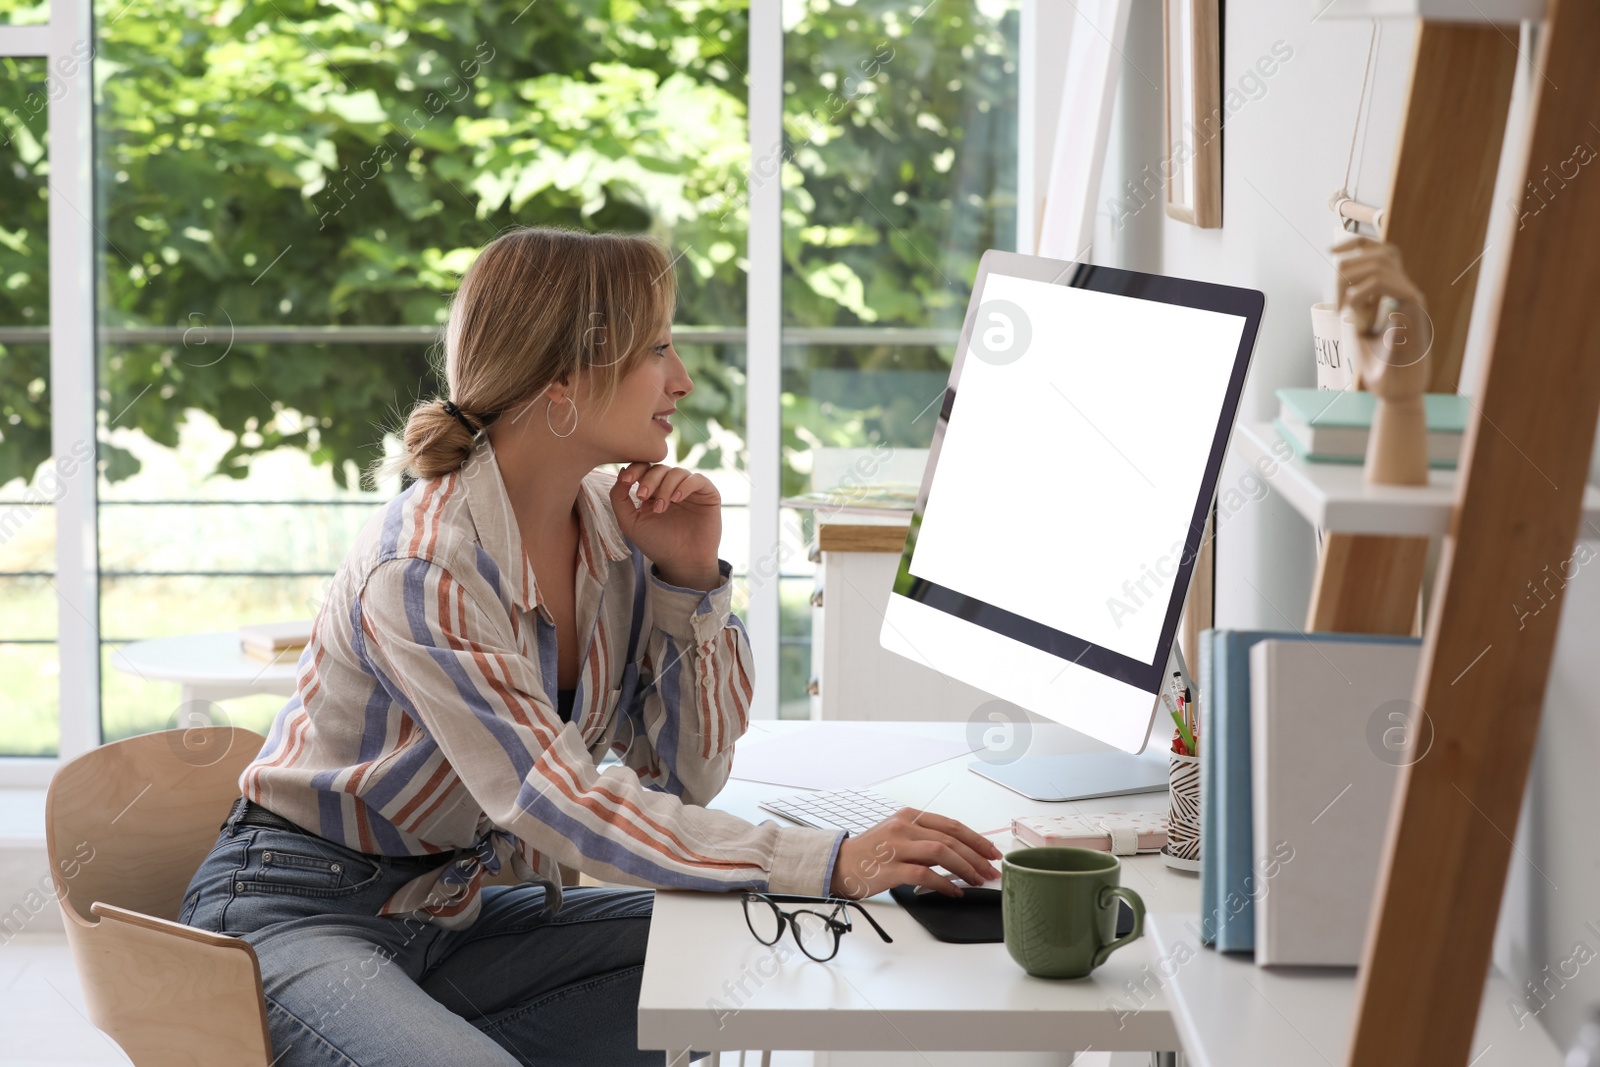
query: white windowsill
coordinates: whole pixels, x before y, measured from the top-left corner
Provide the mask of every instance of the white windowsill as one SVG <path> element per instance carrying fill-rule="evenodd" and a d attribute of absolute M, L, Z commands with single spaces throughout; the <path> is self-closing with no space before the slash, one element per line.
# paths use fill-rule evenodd
<path fill-rule="evenodd" d="M 36 849 L 45 846 L 45 800 L 46 792 L 44 788 L 0 788 L 0 851 L 18 849 Z"/>

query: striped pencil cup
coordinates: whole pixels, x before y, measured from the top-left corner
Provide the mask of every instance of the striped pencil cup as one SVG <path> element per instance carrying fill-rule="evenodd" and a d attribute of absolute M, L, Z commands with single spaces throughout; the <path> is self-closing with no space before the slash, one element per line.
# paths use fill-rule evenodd
<path fill-rule="evenodd" d="M 1199 762 L 1197 757 L 1174 752 L 1170 754 L 1169 773 L 1170 807 L 1167 843 L 1161 850 L 1166 865 L 1180 869 L 1199 871 L 1201 849 L 1200 826 L 1200 785 Z"/>

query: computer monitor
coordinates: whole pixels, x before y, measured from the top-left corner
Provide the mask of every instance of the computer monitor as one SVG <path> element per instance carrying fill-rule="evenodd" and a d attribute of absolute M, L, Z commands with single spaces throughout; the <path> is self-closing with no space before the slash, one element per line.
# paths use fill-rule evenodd
<path fill-rule="evenodd" d="M 1144 751 L 1255 341 L 1265 298 L 1254 290 L 989 250 L 979 267 L 880 639 L 884 647 L 1132 754 Z"/>

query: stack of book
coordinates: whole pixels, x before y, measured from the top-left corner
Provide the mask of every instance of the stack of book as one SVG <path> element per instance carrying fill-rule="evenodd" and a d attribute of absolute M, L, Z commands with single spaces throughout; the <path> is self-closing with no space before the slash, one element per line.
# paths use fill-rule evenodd
<path fill-rule="evenodd" d="M 1334 391 L 1311 388 L 1288 388 L 1277 390 L 1281 410 L 1274 424 L 1281 437 L 1302 457 L 1310 461 L 1356 463 L 1364 462 L 1376 400 L 1373 393 L 1361 390 Z M 1453 469 L 1457 464 L 1471 402 L 1460 394 L 1425 394 L 1423 399 L 1428 429 L 1428 453 L 1430 466 Z"/>
<path fill-rule="evenodd" d="M 842 485 L 783 498 L 780 502 L 781 506 L 833 513 L 893 515 L 909 519 L 915 508 L 919 487 L 908 483 L 878 483 L 869 485 L 850 486 Z"/>
<path fill-rule="evenodd" d="M 250 657 L 267 662 L 273 662 L 297 657 L 309 642 L 311 635 L 312 621 L 301 621 L 244 626 L 239 628 L 241 650 Z"/>
<path fill-rule="evenodd" d="M 1208 740 L 1201 748 L 1201 940 L 1221 951 L 1255 953 L 1257 962 L 1346 964 L 1349 951 L 1359 952 L 1362 938 L 1346 933 L 1352 927 L 1364 930 L 1387 814 L 1373 822 L 1367 802 L 1391 798 L 1395 757 L 1390 755 L 1392 742 L 1408 728 L 1405 702 L 1421 643 L 1414 637 L 1284 631 L 1205 630 L 1199 641 L 1200 730 Z M 1279 657 L 1270 676 L 1252 680 L 1252 648 L 1269 641 Z M 1275 942 L 1280 931 L 1305 934 L 1296 944 Z M 1298 659 L 1279 650 L 1280 645 L 1304 651 Z M 1253 711 L 1253 683 L 1260 690 L 1261 706 Z M 1322 788 L 1329 775 L 1341 778 L 1338 787 Z M 1307 669 L 1313 664 L 1334 678 Z"/>

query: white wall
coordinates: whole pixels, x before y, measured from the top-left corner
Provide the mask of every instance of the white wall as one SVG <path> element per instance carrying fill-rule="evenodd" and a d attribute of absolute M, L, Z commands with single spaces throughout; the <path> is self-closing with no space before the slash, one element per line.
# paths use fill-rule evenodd
<path fill-rule="evenodd" d="M 1227 5 L 1223 86 L 1241 89 L 1242 103 L 1226 117 L 1224 141 L 1224 226 L 1204 231 L 1166 218 L 1157 177 L 1164 157 L 1161 4 L 1138 0 L 1130 20 L 1099 202 L 1093 260 L 1103 264 L 1258 288 L 1266 293 L 1266 309 L 1240 416 L 1255 421 L 1275 415 L 1277 387 L 1315 383 L 1308 306 L 1332 296 L 1334 272 L 1327 249 L 1342 236 L 1326 200 L 1345 181 L 1372 29 L 1371 23 L 1326 19 L 1312 24 L 1310 6 L 1262 0 L 1234 0 Z M 1218 495 L 1253 498 L 1236 512 L 1223 512 L 1218 523 L 1216 619 L 1220 626 L 1290 628 L 1304 624 L 1315 570 L 1316 536 L 1282 501 L 1253 488 L 1252 470 L 1231 461 L 1224 467 Z M 1378 204 L 1385 200 L 1414 41 L 1413 28 L 1402 22 L 1384 24 L 1350 191 L 1359 198 Z M 1271 76 L 1262 76 L 1256 64 L 1266 56 Z M 1240 85 L 1249 74 L 1260 81 Z"/>
<path fill-rule="evenodd" d="M 1228 3 L 1223 65 L 1224 87 L 1237 87 L 1279 40 L 1293 51 L 1252 99 L 1242 91 L 1243 102 L 1224 122 L 1223 227 L 1205 231 L 1162 216 L 1163 272 L 1261 289 L 1266 295 L 1266 309 L 1239 417 L 1246 420 L 1268 419 L 1276 413 L 1275 389 L 1315 384 L 1308 306 L 1333 295 L 1334 271 L 1328 249 L 1341 235 L 1326 200 L 1344 181 L 1371 34 L 1370 23 L 1327 20 L 1310 23 L 1310 5 L 1254 0 Z M 1216 615 L 1218 626 L 1286 628 L 1304 625 L 1315 567 L 1315 538 L 1307 525 L 1271 494 L 1222 518 L 1218 525 Z M 1352 195 L 1374 204 L 1385 201 L 1415 35 L 1407 23 L 1382 26 L 1364 143 L 1357 143 L 1358 170 L 1352 176 Z M 1224 469 L 1218 497 L 1248 473 L 1246 466 L 1231 461 Z"/>
<path fill-rule="evenodd" d="M 1241 413 L 1247 421 L 1274 415 L 1276 388 L 1315 383 L 1307 307 L 1332 295 L 1334 274 L 1327 248 L 1340 237 L 1326 199 L 1343 182 L 1372 24 L 1328 19 L 1311 23 L 1311 4 L 1263 0 L 1229 0 L 1224 52 L 1224 87 L 1237 87 L 1248 69 L 1280 39 L 1294 51 L 1255 95 L 1227 117 L 1224 139 L 1224 219 L 1219 230 L 1200 230 L 1165 217 L 1159 197 L 1119 225 L 1107 204 L 1142 167 L 1162 158 L 1160 5 L 1137 3 L 1130 31 L 1104 185 L 1096 246 L 1097 262 L 1256 288 L 1266 293 L 1266 310 Z M 1600 1000 L 1600 799 L 1595 765 L 1600 756 L 1600 677 L 1594 660 L 1600 641 L 1600 528 L 1583 530 L 1594 558 L 1564 590 L 1559 642 L 1548 690 L 1539 751 L 1510 870 L 1495 959 L 1514 985 L 1541 984 L 1542 997 L 1502 1007 L 1530 1024 L 1541 1023 L 1564 1048 Z M 1230 627 L 1299 628 L 1305 620 L 1317 552 L 1309 526 L 1270 494 L 1221 522 L 1217 542 L 1217 625 Z M 1370 109 L 1350 190 L 1357 199 L 1380 206 L 1386 199 L 1415 37 L 1411 24 L 1392 20 L 1382 24 Z M 1481 291 L 1462 379 L 1462 391 L 1475 392 L 1481 368 L 1485 296 Z M 1507 145 L 1516 150 L 1527 130 L 1521 100 L 1533 76 L 1524 62 L 1508 128 Z M 1491 225 L 1507 235 L 1515 218 L 1505 206 L 1511 185 L 1503 171 Z M 1240 485 L 1242 465 L 1225 466 L 1219 493 Z M 1499 247 L 1491 249 L 1479 276 L 1492 280 Z M 1525 59 L 1534 44 L 1525 30 L 1520 42 Z"/>

